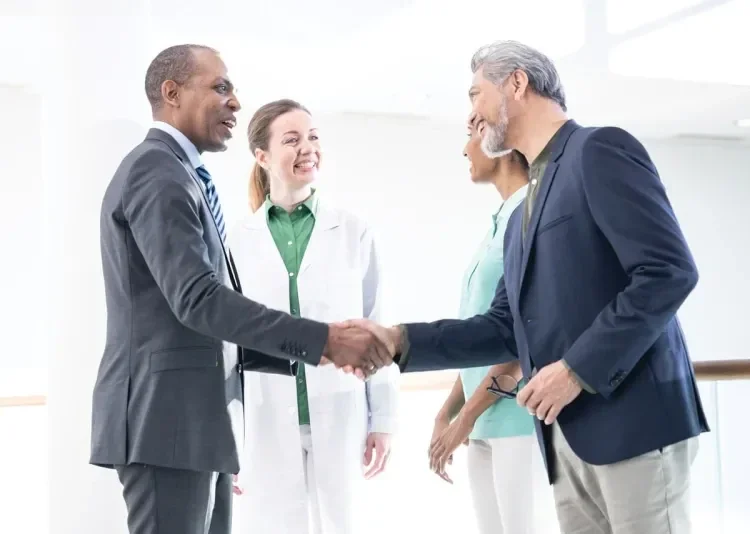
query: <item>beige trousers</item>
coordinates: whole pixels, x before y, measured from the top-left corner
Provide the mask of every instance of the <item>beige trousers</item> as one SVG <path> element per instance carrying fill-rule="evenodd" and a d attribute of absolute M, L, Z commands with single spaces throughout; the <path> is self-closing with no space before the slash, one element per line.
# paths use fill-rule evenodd
<path fill-rule="evenodd" d="M 698 449 L 698 438 L 692 438 L 634 458 L 613 464 L 599 466 L 586 463 L 573 452 L 558 425 L 553 425 L 553 446 L 556 457 L 558 477 L 553 488 L 561 534 L 691 534 L 689 497 L 690 481 L 690 470 Z"/>

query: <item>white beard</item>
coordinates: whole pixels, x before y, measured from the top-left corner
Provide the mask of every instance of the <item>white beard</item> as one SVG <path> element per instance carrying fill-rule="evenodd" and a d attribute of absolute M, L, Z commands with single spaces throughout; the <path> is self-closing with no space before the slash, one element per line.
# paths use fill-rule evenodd
<path fill-rule="evenodd" d="M 484 133 L 481 144 L 481 148 L 486 155 L 491 158 L 498 158 L 506 155 L 513 150 L 504 146 L 508 123 L 507 110 L 504 99 L 498 116 L 496 125 L 491 125 L 486 122 Z"/>

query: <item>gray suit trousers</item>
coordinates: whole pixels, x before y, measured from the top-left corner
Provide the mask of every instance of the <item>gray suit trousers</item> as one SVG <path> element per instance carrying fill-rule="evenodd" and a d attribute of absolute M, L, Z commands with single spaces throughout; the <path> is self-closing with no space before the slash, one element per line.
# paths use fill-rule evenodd
<path fill-rule="evenodd" d="M 122 486 L 128 514 L 128 529 L 130 534 L 231 534 L 232 489 L 231 474 L 193 471 L 167 468 L 138 464 L 115 466 Z"/>

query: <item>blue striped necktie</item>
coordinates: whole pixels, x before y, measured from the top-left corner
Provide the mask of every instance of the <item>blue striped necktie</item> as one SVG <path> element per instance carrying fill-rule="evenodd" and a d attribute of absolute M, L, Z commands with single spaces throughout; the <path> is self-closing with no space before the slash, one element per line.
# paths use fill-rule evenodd
<path fill-rule="evenodd" d="M 205 185 L 206 193 L 206 197 L 208 201 L 209 208 L 213 216 L 223 242 L 226 243 L 226 234 L 225 223 L 223 214 L 216 189 L 210 174 L 204 166 L 199 166 L 196 170 L 198 175 Z"/>

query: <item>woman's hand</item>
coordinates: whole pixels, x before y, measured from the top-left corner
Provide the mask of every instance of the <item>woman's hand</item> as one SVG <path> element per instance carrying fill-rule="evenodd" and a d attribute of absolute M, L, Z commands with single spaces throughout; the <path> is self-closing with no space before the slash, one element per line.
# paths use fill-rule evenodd
<path fill-rule="evenodd" d="M 363 461 L 364 466 L 369 468 L 365 473 L 365 479 L 371 479 L 385 470 L 391 451 L 391 435 L 386 433 L 381 433 L 373 432 L 368 435 L 366 442 L 366 446 Z"/>
<path fill-rule="evenodd" d="M 428 450 L 428 460 L 431 456 L 432 448 L 442 435 L 450 426 L 450 421 L 448 417 L 438 416 L 435 420 L 434 426 Z M 435 471 L 437 475 L 441 477 L 444 480 L 452 484 L 453 482 L 450 478 L 447 473 Z M 452 456 L 451 454 L 447 461 L 448 465 L 452 463 Z M 430 462 L 431 470 L 432 468 L 431 464 Z"/>
<path fill-rule="evenodd" d="M 453 452 L 463 443 L 468 443 L 468 438 L 474 426 L 475 420 L 469 416 L 462 410 L 452 423 L 445 428 L 435 440 L 434 434 L 429 453 L 430 461 L 430 468 L 437 474 L 447 481 L 452 483 L 452 481 L 445 472 L 445 466 L 452 464 Z"/>
<path fill-rule="evenodd" d="M 238 475 L 234 474 L 232 476 L 232 490 L 235 495 L 241 495 L 245 492 L 239 484 Z"/>

